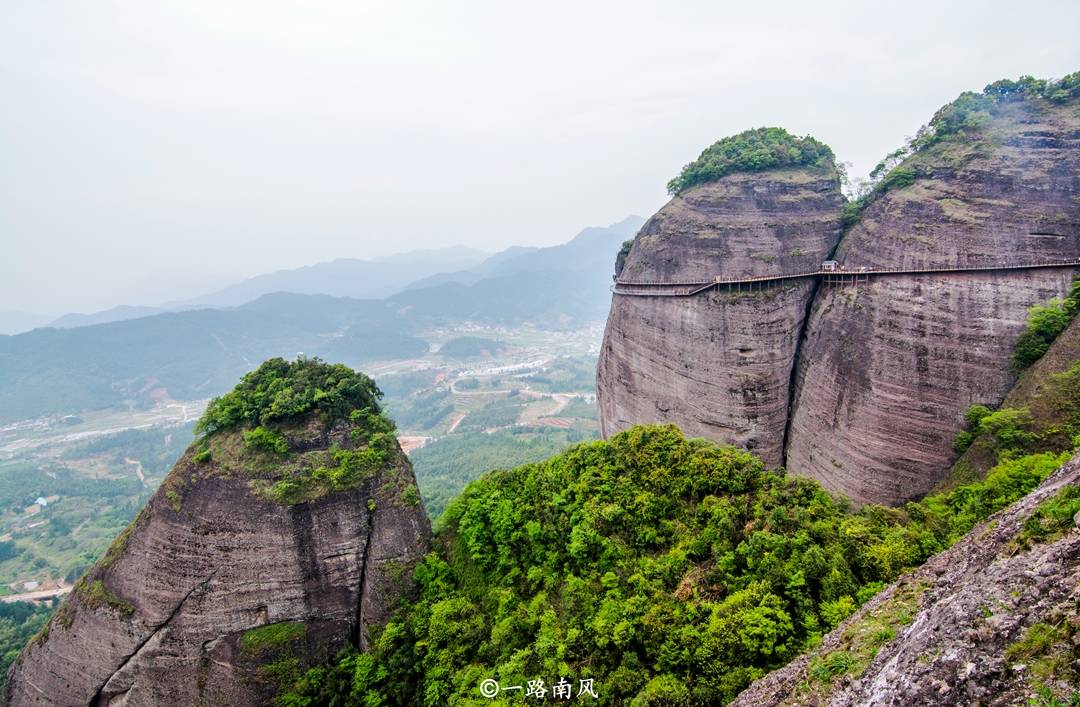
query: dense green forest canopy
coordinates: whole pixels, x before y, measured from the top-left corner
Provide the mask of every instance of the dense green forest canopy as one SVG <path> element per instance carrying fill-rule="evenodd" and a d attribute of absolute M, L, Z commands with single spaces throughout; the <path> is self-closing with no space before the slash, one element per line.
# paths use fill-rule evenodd
<path fill-rule="evenodd" d="M 0 654 L 0 688 L 6 683 L 7 670 L 17 657 L 19 652 L 29 639 L 44 627 L 53 611 L 51 607 L 39 606 L 26 602 L 13 602 L 9 603 L 0 603 L 0 646 L 3 650 Z"/>
<path fill-rule="evenodd" d="M 833 152 L 828 146 L 810 136 L 798 137 L 779 127 L 764 127 L 745 131 L 736 135 L 723 138 L 704 150 L 695 161 L 683 167 L 680 175 L 670 181 L 667 186 L 669 193 L 677 196 L 693 186 L 717 180 L 729 174 L 740 172 L 757 172 L 788 167 L 816 166 L 833 163 Z"/>
<path fill-rule="evenodd" d="M 674 426 L 635 427 L 607 441 L 581 444 L 543 462 L 491 473 L 470 484 L 446 509 L 434 550 L 416 572 L 420 594 L 390 621 L 368 654 L 345 653 L 334 665 L 313 669 L 278 700 L 282 704 L 490 704 L 477 689 L 486 678 L 510 687 L 541 678 L 549 687 L 561 678 L 595 680 L 599 704 L 668 705 L 725 703 L 753 680 L 798 655 L 890 581 L 955 541 L 981 520 L 1025 494 L 1062 462 L 1067 454 L 1005 455 L 987 478 L 897 509 L 875 506 L 855 510 L 811 480 L 770 472 L 751 454 L 701 440 L 686 440 Z M 507 692 L 509 704 L 528 702 Z"/>
<path fill-rule="evenodd" d="M 212 400 L 195 428 L 196 434 L 206 435 L 243 425 L 259 425 L 296 419 L 311 412 L 318 412 L 327 426 L 346 417 L 355 410 L 368 409 L 376 413 L 380 411 L 379 402 L 382 394 L 372 379 L 342 364 L 328 364 L 317 358 L 300 357 L 294 361 L 277 358 L 267 360 L 255 370 L 243 376 L 240 383 L 230 392 Z"/>
<path fill-rule="evenodd" d="M 577 428 L 563 429 L 540 426 L 522 426 L 488 432 L 480 430 L 450 435 L 411 452 L 410 457 L 429 517 L 435 520 L 440 518 L 447 505 L 477 474 L 477 470 L 512 468 L 527 463 L 538 462 L 560 452 L 568 446 L 597 436 L 594 430 Z"/>

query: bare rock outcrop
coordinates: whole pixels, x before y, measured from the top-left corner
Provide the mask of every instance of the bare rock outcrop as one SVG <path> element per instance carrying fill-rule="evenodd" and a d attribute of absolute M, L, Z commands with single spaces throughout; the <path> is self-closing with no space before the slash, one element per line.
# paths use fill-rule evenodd
<path fill-rule="evenodd" d="M 265 705 L 279 686 L 348 645 L 366 648 L 369 628 L 382 623 L 409 588 L 412 567 L 430 546 L 430 526 L 419 499 L 410 465 L 391 434 L 366 429 L 372 421 L 388 424 L 377 412 L 326 425 L 326 416 L 314 414 L 275 427 L 262 437 L 245 436 L 243 429 L 215 433 L 191 446 L 141 513 L 60 607 L 44 632 L 31 642 L 10 669 L 5 698 L 10 705 Z"/>
<path fill-rule="evenodd" d="M 1066 293 L 1075 269 L 875 277 L 857 286 L 822 288 L 814 301 L 799 358 L 785 460 L 788 470 L 818 478 L 825 486 L 862 502 L 897 503 L 926 493 L 947 473 L 955 455 L 950 443 L 963 426 L 963 412 L 972 404 L 998 405 L 1015 379 L 1008 363 L 1030 307 Z M 1080 102 L 1055 103 L 1034 97 L 1001 102 L 985 126 L 931 146 L 903 162 L 911 183 L 889 191 L 871 203 L 841 241 L 836 258 L 848 269 L 979 267 L 1076 259 L 1080 254 Z"/>
<path fill-rule="evenodd" d="M 819 647 L 753 683 L 732 704 L 740 707 L 786 705 L 1003 705 L 1034 704 L 1037 689 L 1044 692 L 1041 704 L 1065 704 L 1076 685 L 1061 677 L 1080 674 L 1076 644 L 1080 642 L 1080 531 L 1072 525 L 1041 539 L 1025 539 L 1024 530 L 1043 504 L 1080 487 L 1080 454 L 1059 469 L 1030 494 L 982 523 L 951 547 L 881 592 L 821 641 Z"/>
<path fill-rule="evenodd" d="M 789 401 L 789 387 L 799 336 L 815 286 L 811 280 L 797 280 L 787 286 L 752 292 L 714 292 L 689 298 L 613 297 L 598 368 L 598 400 L 601 429 L 605 438 L 635 424 L 673 422 L 687 434 L 738 445 L 756 452 L 770 467 L 780 466 Z M 733 174 L 689 189 L 675 197 L 642 227 L 620 272 L 622 281 L 706 282 L 716 277 L 792 273 L 815 269 L 839 240 L 842 199 L 837 174 L 830 160 L 825 165 Z"/>

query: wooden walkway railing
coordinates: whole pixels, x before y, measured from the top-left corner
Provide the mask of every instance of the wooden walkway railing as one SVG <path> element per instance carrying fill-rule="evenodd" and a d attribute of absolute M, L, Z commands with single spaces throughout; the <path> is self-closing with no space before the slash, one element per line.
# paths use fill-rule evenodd
<path fill-rule="evenodd" d="M 841 267 L 829 270 L 823 269 L 787 274 L 752 276 L 740 278 L 729 278 L 717 277 L 710 281 L 691 281 L 673 282 L 616 280 L 612 290 L 614 294 L 626 296 L 671 297 L 690 297 L 715 288 L 730 291 L 753 291 L 788 281 L 809 278 L 821 278 L 825 286 L 842 286 L 863 283 L 878 277 L 949 273 L 970 273 L 1059 268 L 1080 268 L 1080 258 L 1070 260 L 1062 260 L 1046 262 L 954 267 L 950 268 L 916 268 L 878 269 L 868 268 L 848 269 Z"/>

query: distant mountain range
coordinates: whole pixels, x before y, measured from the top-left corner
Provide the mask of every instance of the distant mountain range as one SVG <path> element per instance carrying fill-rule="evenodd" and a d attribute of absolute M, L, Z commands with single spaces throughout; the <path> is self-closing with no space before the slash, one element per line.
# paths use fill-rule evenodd
<path fill-rule="evenodd" d="M 13 336 L 0 336 L 0 423 L 40 416 L 122 406 L 147 406 L 166 396 L 176 399 L 202 398 L 222 393 L 242 374 L 270 356 L 315 355 L 356 366 L 373 361 L 415 357 L 428 352 L 425 329 L 470 321 L 514 326 L 525 322 L 553 328 L 569 328 L 603 320 L 606 314 L 615 255 L 622 241 L 636 233 L 643 219 L 633 216 L 609 227 L 586 229 L 567 244 L 546 248 L 512 248 L 467 268 L 459 268 L 380 300 L 289 292 L 270 292 L 240 306 L 193 309 L 158 313 L 129 308 L 122 313 L 137 317 L 70 328 L 44 328 Z M 265 276 L 282 282 L 312 267 Z M 349 268 L 327 263 L 326 273 L 347 273 Z M 230 288 L 215 301 L 226 301 L 241 290 Z M 293 282 L 315 282 L 306 275 L 297 275 Z M 382 262 L 388 269 L 402 265 L 392 260 Z M 344 287 L 346 275 L 331 284 Z"/>
<path fill-rule="evenodd" d="M 0 335 L 5 334 L 12 334 L 30 330 L 36 327 L 45 325 L 49 320 L 49 316 L 29 312 L 12 310 L 0 310 Z"/>
<path fill-rule="evenodd" d="M 437 275 L 413 283 L 404 291 L 389 297 L 387 301 L 418 319 L 441 323 L 471 319 L 511 324 L 530 321 L 536 324 L 557 327 L 565 325 L 567 318 L 576 322 L 603 320 L 607 312 L 615 256 L 622 242 L 634 235 L 644 222 L 639 216 L 631 216 L 611 226 L 587 228 L 566 244 L 542 248 L 512 248 L 495 255 L 471 269 Z"/>
<path fill-rule="evenodd" d="M 404 289 L 410 282 L 445 271 L 472 267 L 484 261 L 491 253 L 462 246 L 454 246 L 449 248 L 419 250 L 367 260 L 355 259 L 342 259 L 260 275 L 196 298 L 155 307 L 124 305 L 100 312 L 88 314 L 67 314 L 51 322 L 47 326 L 59 328 L 71 328 L 144 317 L 167 312 L 210 307 L 236 307 L 273 292 L 287 292 L 299 294 L 317 294 L 364 299 L 383 298 Z"/>

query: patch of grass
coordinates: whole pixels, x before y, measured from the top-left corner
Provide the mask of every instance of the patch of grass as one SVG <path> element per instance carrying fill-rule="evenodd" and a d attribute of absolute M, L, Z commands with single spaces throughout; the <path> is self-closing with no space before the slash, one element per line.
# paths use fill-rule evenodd
<path fill-rule="evenodd" d="M 1013 664 L 1024 664 L 1029 681 L 1037 694 L 1044 698 L 1043 705 L 1071 704 L 1076 685 L 1080 682 L 1080 672 L 1075 668 L 1073 639 L 1080 626 L 1080 619 L 1074 611 L 1059 615 L 1047 617 L 1047 621 L 1034 624 L 1028 627 L 1020 638 L 1006 648 L 1006 659 Z"/>
<path fill-rule="evenodd" d="M 240 648 L 243 653 L 250 656 L 257 655 L 267 651 L 276 649 L 303 638 L 306 632 L 306 627 L 303 622 L 295 621 L 287 621 L 262 626 L 246 631 L 240 639 Z"/>
<path fill-rule="evenodd" d="M 333 493 L 356 489 L 382 472 L 391 468 L 397 459 L 398 449 L 393 423 L 379 412 L 369 407 L 351 412 L 350 420 L 355 426 L 350 432 L 348 443 L 356 446 L 348 448 L 336 444 L 324 452 L 311 452 L 304 456 L 300 463 L 287 470 L 285 477 L 271 483 L 262 478 L 251 481 L 252 491 L 261 498 L 280 504 L 293 505 L 309 502 Z M 270 471 L 282 469 L 280 464 Z"/>
<path fill-rule="evenodd" d="M 1080 707 L 1080 691 L 1074 691 L 1066 697 L 1059 697 L 1049 686 L 1041 685 L 1035 689 L 1035 696 L 1029 700 L 1029 704 L 1033 707 Z"/>
<path fill-rule="evenodd" d="M 98 608 L 107 607 L 124 617 L 130 617 L 136 610 L 132 604 L 122 599 L 109 590 L 100 579 L 88 583 L 84 577 L 76 586 L 75 590 L 85 605 L 91 608 Z"/>
<path fill-rule="evenodd" d="M 1051 497 L 1041 502 L 1026 521 L 1013 543 L 1015 549 L 1026 549 L 1035 544 L 1054 541 L 1069 532 L 1075 527 L 1073 517 L 1080 512 L 1080 488 L 1073 486 L 1066 486 Z"/>
<path fill-rule="evenodd" d="M 918 609 L 919 599 L 928 587 L 926 583 L 913 583 L 897 587 L 892 597 L 846 628 L 840 638 L 840 645 L 835 649 L 813 658 L 806 669 L 811 682 L 801 684 L 797 690 L 797 697 L 806 697 L 810 695 L 827 698 L 836 684 L 836 678 L 847 675 L 856 678 L 863 673 L 882 646 L 893 640 L 899 628 L 911 623 Z"/>
<path fill-rule="evenodd" d="M 414 507 L 420 505 L 421 499 L 419 491 L 415 485 L 410 484 L 406 486 L 402 494 L 402 501 L 408 505 Z"/>
<path fill-rule="evenodd" d="M 204 439 L 196 443 L 195 451 L 192 459 L 197 463 L 201 464 L 208 463 L 211 459 L 211 452 L 206 440 Z"/>
<path fill-rule="evenodd" d="M 74 621 L 76 611 L 73 604 L 69 601 L 65 601 L 54 613 L 54 619 L 66 629 L 70 629 Z"/>
<path fill-rule="evenodd" d="M 295 681 L 301 676 L 301 666 L 297 651 L 297 643 L 306 637 L 306 625 L 301 621 L 287 621 L 262 626 L 246 631 L 241 637 L 239 645 L 242 656 L 249 660 L 266 662 L 257 668 L 258 681 L 273 684 L 278 689 Z"/>
<path fill-rule="evenodd" d="M 167 502 L 170 507 L 174 512 L 178 513 L 182 510 L 183 489 L 186 484 L 184 478 L 180 475 L 179 470 L 175 470 L 168 475 L 162 484 L 163 492 Z"/>
<path fill-rule="evenodd" d="M 259 676 L 264 681 L 279 687 L 293 684 L 302 675 L 299 659 L 295 656 L 287 656 L 267 664 L 259 668 Z"/>
<path fill-rule="evenodd" d="M 813 660 L 808 667 L 808 673 L 812 679 L 827 684 L 836 676 L 848 673 L 856 666 L 857 660 L 852 654 L 845 651 L 837 651 L 829 654 L 823 658 Z"/>
<path fill-rule="evenodd" d="M 364 482 L 371 479 L 390 462 L 388 450 L 367 447 L 356 450 L 333 448 L 324 454 L 324 463 L 308 468 L 302 468 L 296 473 L 269 486 L 256 486 L 257 492 L 264 498 L 280 504 L 291 505 L 309 502 L 333 493 L 357 488 Z"/>
<path fill-rule="evenodd" d="M 243 435 L 244 441 L 248 448 L 280 456 L 286 455 L 289 450 L 287 439 L 278 431 L 269 429 L 260 425 L 250 430 L 245 431 Z"/>
<path fill-rule="evenodd" d="M 127 542 L 141 520 L 143 520 L 146 514 L 146 507 L 144 507 L 130 524 L 124 528 L 111 544 L 100 562 L 101 568 L 110 568 L 122 555 L 126 548 Z"/>

